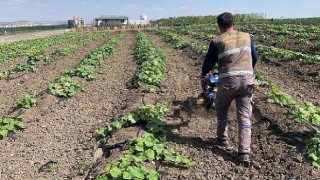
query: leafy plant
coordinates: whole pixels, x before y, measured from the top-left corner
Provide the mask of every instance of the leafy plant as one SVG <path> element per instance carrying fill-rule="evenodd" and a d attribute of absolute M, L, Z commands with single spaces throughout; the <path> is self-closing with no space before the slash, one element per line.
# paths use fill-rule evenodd
<path fill-rule="evenodd" d="M 169 109 L 167 105 L 163 104 L 150 105 L 146 105 L 140 104 L 142 105 L 137 106 L 137 108 L 131 112 L 129 114 L 117 119 L 110 124 L 105 127 L 101 128 L 96 131 L 96 135 L 98 139 L 108 136 L 125 126 L 130 126 L 142 122 L 140 123 L 145 123 L 149 132 L 156 133 L 160 133 L 164 132 L 164 124 L 160 119 L 160 117 L 167 113 Z"/>
<path fill-rule="evenodd" d="M 8 133 L 13 131 L 15 130 L 24 129 L 25 127 L 24 123 L 22 122 L 22 118 L 13 117 L 9 116 L 5 116 L 4 118 L 0 119 L 0 138 L 6 137 Z"/>
<path fill-rule="evenodd" d="M 95 67 L 94 67 L 90 65 L 80 65 L 79 67 L 73 70 L 69 70 L 64 73 L 67 74 L 71 76 L 78 76 L 82 78 L 86 78 L 85 79 L 90 81 L 96 79 L 96 76 L 94 72 Z"/>
<path fill-rule="evenodd" d="M 54 82 L 49 85 L 49 89 L 50 93 L 59 97 L 71 97 L 75 96 L 78 92 L 83 92 L 84 90 L 84 88 L 82 84 L 78 82 L 75 82 L 70 76 L 66 75 L 62 75 L 54 80 Z"/>
<path fill-rule="evenodd" d="M 78 46 L 76 45 L 70 45 L 67 47 L 63 48 L 54 50 L 51 54 L 59 56 L 66 56 L 74 52 L 78 49 Z"/>
<path fill-rule="evenodd" d="M 154 92 L 155 90 L 155 86 L 160 84 L 161 83 L 164 76 L 165 70 L 164 56 L 157 50 L 151 42 L 146 35 L 141 32 L 138 32 L 136 47 L 134 51 L 134 55 L 140 68 L 138 72 L 136 74 L 131 81 L 134 87 L 138 88 L 144 85 L 146 85 L 145 89 L 147 93 L 148 92 Z"/>
<path fill-rule="evenodd" d="M 154 161 L 159 161 L 168 164 L 172 164 L 177 166 L 186 167 L 186 168 L 195 166 L 195 162 L 190 159 L 186 157 L 181 155 L 178 151 L 173 148 L 167 146 L 166 144 L 155 138 L 153 134 L 148 133 L 144 133 L 141 137 L 130 141 L 128 145 L 125 153 L 118 162 L 112 162 L 107 164 L 106 168 L 106 172 L 96 177 L 96 179 L 145 179 L 152 179 L 156 180 L 159 178 L 159 174 L 155 170 L 147 171 L 143 166 L 144 163 Z"/>
<path fill-rule="evenodd" d="M 105 170 L 106 172 L 96 177 L 96 180 L 117 179 L 122 180 L 139 179 L 143 180 L 145 179 L 154 180 L 158 180 L 159 174 L 155 171 L 153 170 L 149 171 L 144 168 L 141 164 L 140 162 L 137 162 L 135 157 L 131 155 L 127 154 L 123 156 L 122 156 L 120 160 L 117 162 L 112 162 L 107 164 Z"/>
<path fill-rule="evenodd" d="M 144 133 L 142 137 L 136 139 L 131 142 L 131 145 L 129 145 L 128 152 L 126 152 L 135 156 L 137 161 L 139 161 L 143 162 L 156 160 L 162 162 L 164 162 L 168 164 L 172 164 L 184 167 L 191 167 L 195 165 L 194 161 L 191 160 L 181 155 L 178 151 L 173 148 L 169 147 L 164 143 L 159 140 L 152 134 L 148 133 Z"/>
<path fill-rule="evenodd" d="M 309 139 L 306 143 L 306 147 L 308 150 L 308 156 L 312 158 L 313 162 L 312 163 L 313 166 L 317 168 L 320 168 L 320 134 L 316 134 L 313 138 Z"/>
<path fill-rule="evenodd" d="M 16 106 L 18 108 L 23 108 L 28 109 L 35 105 L 37 103 L 37 99 L 36 98 L 37 94 L 35 93 L 28 93 L 30 94 L 26 94 L 21 100 L 19 100 Z"/>

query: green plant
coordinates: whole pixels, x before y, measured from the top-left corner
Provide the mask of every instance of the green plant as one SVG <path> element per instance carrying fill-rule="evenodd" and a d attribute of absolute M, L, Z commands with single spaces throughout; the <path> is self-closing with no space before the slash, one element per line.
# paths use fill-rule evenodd
<path fill-rule="evenodd" d="M 306 143 L 306 147 L 308 150 L 308 156 L 313 159 L 312 165 L 317 168 L 320 168 L 320 134 L 316 134 L 313 138 L 309 139 Z"/>
<path fill-rule="evenodd" d="M 154 135 L 149 133 L 143 133 L 142 137 L 131 140 L 128 145 L 125 153 L 118 162 L 112 162 L 107 164 L 106 168 L 106 172 L 96 177 L 97 180 L 108 179 L 152 179 L 156 180 L 159 178 L 159 174 L 155 170 L 147 171 L 143 166 L 144 163 L 154 161 L 159 161 L 168 164 L 170 164 L 187 168 L 195 166 L 195 162 L 190 159 L 186 157 L 181 155 L 178 151 L 173 148 L 169 147 L 163 142 L 154 137 Z"/>
<path fill-rule="evenodd" d="M 54 50 L 51 54 L 53 55 L 62 56 L 66 56 L 74 52 L 78 49 L 78 46 L 76 45 L 70 45 L 67 47 L 63 48 Z"/>
<path fill-rule="evenodd" d="M 22 122 L 22 118 L 7 116 L 3 117 L 5 118 L 0 119 L 0 138 L 6 137 L 8 133 L 13 131 L 16 130 L 20 129 L 24 129 L 25 127 L 24 123 Z"/>
<path fill-rule="evenodd" d="M 169 164 L 171 164 L 184 167 L 191 167 L 195 165 L 195 162 L 181 155 L 178 151 L 173 148 L 169 147 L 163 142 L 162 142 L 156 138 L 153 134 L 148 133 L 144 133 L 142 137 L 136 139 L 131 142 L 126 153 L 134 155 L 137 161 L 140 162 L 144 162 L 156 160 L 162 162 Z"/>
<path fill-rule="evenodd" d="M 135 157 L 131 155 L 125 155 L 121 157 L 121 159 L 117 162 L 112 162 L 107 164 L 105 169 L 105 173 L 101 174 L 96 177 L 96 180 L 116 179 L 123 180 L 128 180 L 133 179 L 142 180 L 146 179 L 153 180 L 158 180 L 159 174 L 155 171 L 153 170 L 149 171 L 144 168 L 141 164 L 142 163 L 136 162 L 136 161 Z"/>
<path fill-rule="evenodd" d="M 49 85 L 49 89 L 50 93 L 59 97 L 72 97 L 76 95 L 78 91 L 79 92 L 83 92 L 84 90 L 84 88 L 82 84 L 78 82 L 75 82 L 70 76 L 66 75 L 62 75 L 54 80 L 54 82 Z"/>
<path fill-rule="evenodd" d="M 145 123 L 149 132 L 156 133 L 160 133 L 164 132 L 164 124 L 160 119 L 160 117 L 167 113 L 169 109 L 167 105 L 166 104 L 146 105 L 140 104 L 142 105 L 137 106 L 137 108 L 131 112 L 129 114 L 117 119 L 110 124 L 105 127 L 101 128 L 96 131 L 96 135 L 98 139 L 103 138 L 110 135 L 123 127 L 128 126 L 130 126 L 138 123 L 139 122 Z"/>
<path fill-rule="evenodd" d="M 35 93 L 29 93 L 24 96 L 23 97 L 21 100 L 19 100 L 16 106 L 18 108 L 23 108 L 28 109 L 35 105 L 37 103 L 37 99 L 36 98 L 37 94 Z"/>
<path fill-rule="evenodd" d="M 136 47 L 133 54 L 134 54 L 136 61 L 137 59 L 137 64 L 141 66 L 139 70 L 131 80 L 132 85 L 137 88 L 138 88 L 145 85 L 145 91 L 148 92 L 154 92 L 156 87 L 154 86 L 161 84 L 165 71 L 165 67 L 164 58 L 161 52 L 157 50 L 151 42 L 146 35 L 141 32 L 138 32 Z"/>
<path fill-rule="evenodd" d="M 80 65 L 79 67 L 73 70 L 69 70 L 64 73 L 67 74 L 71 76 L 78 76 L 82 78 L 86 78 L 85 79 L 90 81 L 96 79 L 96 76 L 94 72 L 95 67 L 94 67 L 90 65 Z"/>

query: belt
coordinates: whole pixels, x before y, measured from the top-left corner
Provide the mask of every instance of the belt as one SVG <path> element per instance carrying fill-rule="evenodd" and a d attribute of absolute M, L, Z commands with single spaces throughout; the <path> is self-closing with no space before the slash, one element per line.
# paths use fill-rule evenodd
<path fill-rule="evenodd" d="M 251 71 L 232 71 L 234 72 L 229 72 L 220 74 L 219 76 L 220 80 L 222 78 L 234 76 L 240 76 L 249 75 L 253 75 L 253 72 Z"/>

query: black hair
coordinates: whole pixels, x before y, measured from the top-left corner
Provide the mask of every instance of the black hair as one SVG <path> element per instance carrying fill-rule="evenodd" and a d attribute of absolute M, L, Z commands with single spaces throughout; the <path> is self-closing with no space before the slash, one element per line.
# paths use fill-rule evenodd
<path fill-rule="evenodd" d="M 218 25 L 222 27 L 223 28 L 229 28 L 234 25 L 234 19 L 232 14 L 228 12 L 226 12 L 221 14 L 217 17 L 217 21 Z"/>

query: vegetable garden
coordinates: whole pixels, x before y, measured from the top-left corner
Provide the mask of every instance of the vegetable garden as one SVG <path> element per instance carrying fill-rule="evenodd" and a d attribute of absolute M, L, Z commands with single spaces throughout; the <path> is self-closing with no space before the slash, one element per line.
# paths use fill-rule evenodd
<path fill-rule="evenodd" d="M 178 25 L 180 20 L 184 26 L 170 26 L 142 31 L 113 31 L 69 33 L 37 39 L 0 44 L 0 114 L 0 142 L 1 150 L 0 179 L 233 179 L 241 177 L 245 179 L 318 179 L 320 175 L 320 58 L 319 37 L 320 27 L 315 25 L 308 26 L 292 23 L 283 25 L 255 20 L 251 24 L 243 22 L 236 26 L 237 30 L 249 32 L 254 38 L 260 57 L 255 74 L 256 80 L 263 90 L 255 93 L 255 103 L 252 118 L 252 163 L 247 167 L 237 163 L 237 127 L 235 105 L 230 106 L 230 140 L 233 151 L 227 151 L 211 145 L 216 133 L 215 112 L 197 104 L 197 96 L 201 93 L 199 76 L 202 62 L 211 39 L 218 35 L 218 28 L 214 25 L 197 23 L 197 18 L 192 19 L 193 24 L 185 26 L 185 19 L 175 19 L 161 20 L 169 25 Z M 212 16 L 199 18 L 209 22 Z"/>

